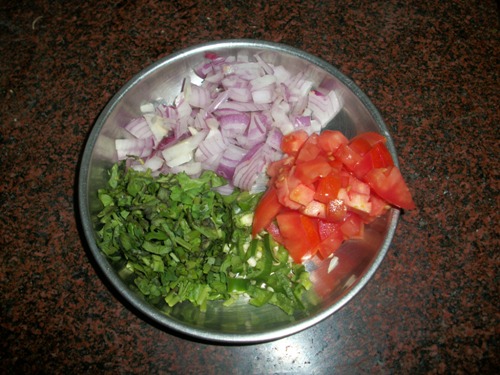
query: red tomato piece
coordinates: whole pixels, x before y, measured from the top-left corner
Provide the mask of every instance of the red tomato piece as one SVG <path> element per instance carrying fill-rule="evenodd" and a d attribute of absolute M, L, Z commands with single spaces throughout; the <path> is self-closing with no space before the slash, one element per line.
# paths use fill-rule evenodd
<path fill-rule="evenodd" d="M 331 160 L 328 161 L 332 169 L 332 172 L 340 173 L 340 172 L 344 167 L 344 166 L 341 160 L 334 158 L 334 156 L 330 156 Z"/>
<path fill-rule="evenodd" d="M 351 210 L 360 211 L 366 213 L 371 212 L 371 208 L 370 195 L 363 194 L 356 192 L 352 190 L 348 191 L 345 189 L 341 189 L 338 194 L 338 198 L 343 201 L 346 206 Z"/>
<path fill-rule="evenodd" d="M 283 137 L 281 143 L 281 150 L 286 154 L 294 156 L 300 149 L 307 140 L 308 140 L 309 136 L 307 132 L 303 130 L 299 130 L 288 134 Z"/>
<path fill-rule="evenodd" d="M 391 167 L 374 169 L 369 172 L 365 175 L 364 179 L 377 194 L 383 199 L 395 206 L 405 209 L 415 209 L 415 204 L 412 198 L 411 193 L 402 176 L 398 168 L 392 165 Z"/>
<path fill-rule="evenodd" d="M 353 173 L 359 178 L 361 178 L 372 169 L 380 168 L 384 168 L 395 165 L 391 155 L 384 143 L 379 143 L 374 145 L 369 152 L 365 154 L 362 158 L 353 168 Z"/>
<path fill-rule="evenodd" d="M 290 156 L 270 163 L 267 168 L 267 174 L 271 177 L 271 181 L 272 181 L 277 178 L 281 175 L 286 175 L 292 167 L 296 158 Z"/>
<path fill-rule="evenodd" d="M 314 159 L 310 161 L 302 163 L 297 165 L 295 169 L 295 176 L 301 180 L 305 184 L 312 184 L 321 177 L 327 176 L 332 170 L 332 168 L 329 163 L 327 159 L 323 156 L 319 155 Z"/>
<path fill-rule="evenodd" d="M 266 227 L 266 231 L 272 236 L 275 241 L 282 245 L 284 245 L 284 240 L 277 225 L 275 221 L 273 221 Z"/>
<path fill-rule="evenodd" d="M 330 236 L 335 232 L 338 232 L 340 229 L 340 225 L 339 223 L 335 223 L 322 220 L 319 220 L 318 225 L 318 231 L 320 236 L 320 240 L 324 240 Z"/>
<path fill-rule="evenodd" d="M 301 224 L 303 229 L 306 236 L 307 241 L 311 249 L 314 249 L 320 241 L 320 238 L 318 230 L 318 220 L 312 218 L 305 215 L 300 215 Z M 313 255 L 315 254 L 310 254 Z"/>
<path fill-rule="evenodd" d="M 384 214 L 390 207 L 386 202 L 375 194 L 372 193 L 370 198 L 371 204 L 372 210 L 371 208 L 370 215 L 371 217 L 375 218 Z"/>
<path fill-rule="evenodd" d="M 290 192 L 302 182 L 294 176 L 292 171 L 295 169 L 292 167 L 291 171 L 287 176 L 283 175 L 278 177 L 274 183 L 274 185 L 277 191 L 278 200 L 282 205 L 291 209 L 297 210 L 301 208 L 300 204 L 290 199 Z"/>
<path fill-rule="evenodd" d="M 318 140 L 318 144 L 323 151 L 328 155 L 333 155 L 336 150 L 338 149 L 341 144 L 348 144 L 348 140 L 341 132 L 327 129 L 323 131 L 319 136 Z"/>
<path fill-rule="evenodd" d="M 318 134 L 312 134 L 302 146 L 297 155 L 296 162 L 297 165 L 301 163 L 310 161 L 314 159 L 321 153 L 321 149 L 318 145 Z"/>
<path fill-rule="evenodd" d="M 349 147 L 360 155 L 362 156 L 369 152 L 370 151 L 372 147 L 368 141 L 366 139 L 362 138 L 355 138 L 350 142 L 349 143 Z"/>
<path fill-rule="evenodd" d="M 343 234 L 339 226 L 335 226 L 329 235 L 325 238 L 318 244 L 318 248 L 317 252 L 322 259 L 326 259 L 332 254 L 341 246 L 344 241 Z"/>
<path fill-rule="evenodd" d="M 314 255 L 312 252 L 315 250 L 320 240 L 319 234 L 317 228 L 317 223 L 313 219 L 294 211 L 289 211 L 278 214 L 276 218 L 279 230 L 283 238 L 284 245 L 296 263 L 302 263 L 302 261 Z"/>
<path fill-rule="evenodd" d="M 358 162 L 362 160 L 362 156 L 345 144 L 341 144 L 334 154 L 335 157 L 342 161 L 342 163 L 346 166 L 348 170 L 352 171 L 354 167 Z"/>
<path fill-rule="evenodd" d="M 304 207 L 301 211 L 303 214 L 311 217 L 318 218 L 322 218 L 322 219 L 326 218 L 326 205 L 323 203 L 319 202 L 315 200 L 312 200 L 311 202 Z"/>
<path fill-rule="evenodd" d="M 369 196 L 371 191 L 370 190 L 370 186 L 367 184 L 363 182 L 354 176 L 350 175 L 352 176 L 349 176 L 349 189 L 348 187 L 349 192 L 355 192 L 361 194 L 367 195 Z"/>
<path fill-rule="evenodd" d="M 274 219 L 277 214 L 281 211 L 282 207 L 278 200 L 276 189 L 273 187 L 269 187 L 268 189 L 261 198 L 255 210 L 252 226 L 252 235 L 254 237 L 270 224 Z"/>
<path fill-rule="evenodd" d="M 315 191 L 307 186 L 301 183 L 300 182 L 290 193 L 289 198 L 293 201 L 298 203 L 304 206 L 307 206 L 314 199 Z"/>
<path fill-rule="evenodd" d="M 347 207 L 342 199 L 333 199 L 326 204 L 326 220 L 333 222 L 338 222 L 343 221 L 347 213 Z"/>
<path fill-rule="evenodd" d="M 337 198 L 338 193 L 341 187 L 341 180 L 340 176 L 335 173 L 332 173 L 323 178 L 319 180 L 314 198 L 316 200 L 326 204 L 332 200 Z"/>
<path fill-rule="evenodd" d="M 360 139 L 369 144 L 370 148 L 370 149 L 375 146 L 375 145 L 380 143 L 385 144 L 387 140 L 386 139 L 382 134 L 375 132 L 364 132 L 359 134 L 350 140 L 349 144 L 352 145 L 353 143 L 357 143 Z"/>
<path fill-rule="evenodd" d="M 364 233 L 364 222 L 360 216 L 353 212 L 348 212 L 344 220 L 340 226 L 340 231 L 344 234 L 344 238 L 347 239 L 362 238 Z"/>

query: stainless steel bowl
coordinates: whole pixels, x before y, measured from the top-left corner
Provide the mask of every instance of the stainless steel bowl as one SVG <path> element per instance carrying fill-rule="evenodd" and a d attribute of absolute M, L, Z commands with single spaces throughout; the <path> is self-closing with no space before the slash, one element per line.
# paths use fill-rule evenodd
<path fill-rule="evenodd" d="M 79 208 L 83 231 L 96 264 L 109 283 L 130 306 L 151 322 L 167 330 L 181 333 L 196 339 L 227 343 L 253 343 L 273 340 L 293 334 L 312 326 L 331 315 L 351 300 L 370 279 L 385 256 L 396 228 L 399 211 L 394 209 L 385 216 L 367 227 L 365 239 L 346 243 L 337 251 L 338 265 L 329 273 L 330 260 L 307 264 L 312 279 L 323 284 L 326 295 L 306 312 L 299 312 L 290 317 L 273 306 L 257 308 L 244 303 L 238 303 L 226 308 L 217 302 L 210 302 L 207 311 L 203 313 L 189 303 L 178 305 L 168 313 L 147 303 L 129 287 L 131 281 L 121 278 L 119 269 L 114 268 L 96 245 L 93 217 L 100 208 L 96 189 L 103 187 L 107 180 L 105 171 L 115 162 L 114 139 L 127 137 L 122 127 L 130 119 L 140 115 L 140 106 L 161 97 L 171 102 L 180 91 L 183 78 L 190 76 L 194 78 L 193 67 L 202 61 L 206 52 L 214 52 L 223 56 L 242 54 L 253 55 L 258 52 L 265 61 L 283 65 L 292 72 L 304 71 L 318 84 L 324 84 L 335 87 L 343 102 L 343 109 L 327 127 L 340 130 L 348 137 L 367 131 L 377 131 L 387 137 L 389 149 L 397 163 L 397 158 L 391 138 L 380 114 L 364 93 L 349 79 L 328 63 L 303 51 L 281 44 L 250 40 L 227 40 L 203 44 L 180 51 L 158 61 L 135 76 L 112 98 L 98 118 L 90 134 L 82 157 L 78 185 Z"/>

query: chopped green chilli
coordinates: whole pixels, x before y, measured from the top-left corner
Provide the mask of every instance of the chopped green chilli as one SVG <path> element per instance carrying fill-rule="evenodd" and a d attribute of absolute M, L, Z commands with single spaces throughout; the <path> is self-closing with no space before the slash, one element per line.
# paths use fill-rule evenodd
<path fill-rule="evenodd" d="M 262 194 L 254 194 L 236 189 L 231 195 L 221 195 L 215 188 L 225 185 L 227 180 L 210 171 L 203 171 L 198 179 L 190 177 L 184 173 L 152 176 L 150 171 L 143 172 L 127 169 L 124 162 L 113 165 L 109 172 L 108 188 L 97 191 L 103 207 L 97 218 L 97 228 L 98 245 L 108 258 L 115 262 L 123 262 L 128 273 L 133 275 L 134 284 L 145 298 L 152 303 L 159 303 L 162 299 L 171 307 L 180 302 L 189 301 L 205 311 L 210 300 L 223 300 L 225 305 L 230 305 L 243 295 L 248 297 L 248 303 L 258 307 L 267 304 L 276 305 L 288 314 L 304 308 L 301 295 L 312 286 L 308 274 L 303 265 L 294 263 L 285 248 L 275 242 L 269 234 L 251 238 L 253 212 Z"/>

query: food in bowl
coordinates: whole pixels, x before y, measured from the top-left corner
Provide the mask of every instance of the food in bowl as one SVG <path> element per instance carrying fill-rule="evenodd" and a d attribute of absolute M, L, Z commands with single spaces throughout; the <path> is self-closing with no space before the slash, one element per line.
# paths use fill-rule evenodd
<path fill-rule="evenodd" d="M 322 261 L 332 256 L 344 241 L 363 237 L 364 226 L 387 212 L 390 206 L 413 208 L 411 196 L 385 144 L 386 138 L 375 132 L 362 133 L 350 141 L 339 131 L 321 130 L 341 110 L 341 103 L 334 90 L 317 87 L 300 72 L 294 75 L 282 66 L 266 63 L 257 54 L 251 59 L 234 56 L 222 57 L 209 52 L 202 63 L 194 69 L 201 81 L 199 85 L 185 79 L 181 91 L 173 103 L 166 103 L 163 98 L 142 106 L 143 115 L 123 125 L 133 138 L 115 140 L 117 158 L 125 162 L 113 166 L 110 171 L 109 189 L 100 189 L 98 193 L 104 209 L 98 214 L 97 233 L 99 247 L 114 262 L 126 262 L 125 269 L 133 276 L 135 285 L 148 301 L 158 304 L 163 299 L 170 308 L 186 300 L 206 311 L 208 301 L 223 300 L 227 306 L 242 297 L 255 307 L 272 303 L 291 316 L 298 309 L 304 309 L 303 295 L 312 285 L 302 262 L 318 255 Z"/>
<path fill-rule="evenodd" d="M 370 279 L 386 253 L 395 230 L 399 212 L 393 205 L 383 215 L 363 226 L 363 235 L 346 241 L 331 255 L 314 256 L 311 251 L 293 261 L 276 234 L 277 217 L 286 211 L 305 214 L 288 206 L 282 193 L 279 212 L 266 210 L 270 190 L 278 191 L 275 178 L 266 174 L 286 158 L 298 159 L 285 148 L 297 143 L 282 140 L 305 139 L 299 132 L 303 130 L 307 133 L 306 142 L 317 135 L 331 133 L 353 141 L 360 134 L 379 133 L 397 168 L 397 157 L 387 128 L 374 106 L 355 84 L 329 64 L 304 52 L 281 44 L 244 40 L 233 40 L 208 43 L 186 49 L 160 60 L 131 79 L 111 100 L 96 121 L 82 156 L 79 181 L 79 205 L 84 233 L 97 268 L 128 305 L 159 326 L 202 339 L 234 343 L 262 342 L 289 335 L 311 326 L 335 312 L 354 296 Z M 249 250 L 253 239 L 262 242 L 253 249 L 279 249 L 286 275 L 295 266 L 295 284 L 289 284 L 300 302 L 288 310 L 266 300 L 270 293 L 262 293 L 264 303 L 260 306 L 250 303 L 251 297 L 244 289 L 256 284 L 237 273 L 229 274 L 232 283 L 229 288 L 236 298 L 222 299 L 208 299 L 205 287 L 193 301 L 178 302 L 175 293 L 165 300 L 157 286 L 171 281 L 172 275 L 166 276 L 156 285 L 138 280 L 132 264 L 117 250 L 118 246 L 101 249 L 97 244 L 104 241 L 97 232 L 114 226 L 108 222 L 98 222 L 107 215 L 130 219 L 129 206 L 116 211 L 114 188 L 123 189 L 122 193 L 148 196 L 162 202 L 168 197 L 174 177 L 185 182 L 202 178 L 219 186 L 208 190 L 220 194 L 213 201 L 231 200 L 228 196 L 245 195 L 252 204 L 244 204 L 249 211 L 242 215 L 240 233 L 248 233 L 242 264 L 248 269 L 268 269 L 259 251 Z M 236 174 L 237 148 L 220 156 L 219 142 L 200 151 L 191 144 L 204 141 L 212 129 L 222 130 L 208 117 L 208 132 L 199 131 L 191 122 L 188 126 L 189 134 L 176 138 L 163 135 L 157 111 L 173 111 L 178 105 L 189 110 L 180 100 L 196 90 L 199 100 L 207 97 L 194 86 L 201 87 L 206 80 L 194 71 L 216 61 L 229 61 L 264 62 L 266 68 L 281 66 L 293 77 L 301 77 L 312 99 L 320 99 L 315 110 L 310 109 L 302 116 L 294 116 L 291 128 L 285 124 L 262 139 L 262 117 L 253 115 L 258 122 L 253 124 L 251 141 L 259 140 L 272 148 L 265 153 L 268 158 L 263 170 L 259 160 L 251 172 Z M 156 241 L 165 241 L 165 234 L 171 242 L 183 243 L 185 251 L 192 244 L 182 236 L 171 236 L 171 221 L 164 234 L 148 234 L 149 244 L 134 253 L 134 257 L 149 252 L 143 273 L 168 269 L 179 255 L 168 255 L 172 259 L 163 260 L 165 247 L 156 247 Z M 224 131 L 238 133 L 246 120 L 242 106 L 223 108 L 230 104 L 227 99 L 219 110 L 240 122 Z M 305 187 L 319 187 L 319 178 L 313 185 L 303 184 L 292 196 L 300 201 L 313 195 Z M 134 127 L 160 136 L 163 141 L 141 138 L 130 131 Z M 306 210 L 321 216 L 324 203 L 313 197 L 313 205 Z M 225 159 L 220 169 L 203 167 L 196 163 L 218 161 Z M 257 102 L 274 98 L 266 89 L 257 96 Z M 254 111 L 262 111 L 272 103 L 251 103 Z M 285 102 L 273 107 L 277 118 L 286 109 Z M 185 128 L 185 124 L 176 124 L 176 119 L 171 118 L 166 121 L 179 131 Z M 307 126 L 307 115 L 310 121 L 310 129 L 299 129 L 293 125 L 299 117 L 303 127 Z M 223 258 L 207 257 L 207 269 Z M 312 113 L 325 110 L 322 120 L 315 120 Z M 296 100 L 295 108 L 306 108 L 306 101 Z M 128 190 L 123 182 L 128 178 L 135 181 Z M 226 213 L 242 209 L 231 206 L 221 210 Z M 151 186 L 146 194 L 136 194 L 146 185 Z M 323 217 L 309 217 L 319 226 Z M 223 239 L 199 241 L 209 245 Z M 234 186 L 240 183 L 252 184 L 251 188 Z M 327 107 L 322 105 L 326 93 L 329 99 Z M 322 222 L 321 229 L 336 227 Z M 395 168 L 383 169 L 389 177 Z M 261 283 L 271 294 L 276 290 Z M 120 240 L 132 249 L 125 236 Z M 289 182 L 293 182 L 289 175 L 281 174 Z M 253 179 L 256 170 L 264 172 Z M 195 114 L 202 112 L 202 107 L 196 107 Z M 236 90 L 236 94 L 244 94 L 246 90 Z M 152 215 L 150 207 L 143 215 Z M 163 149 L 153 152 L 155 145 Z M 351 189 L 344 189 L 343 193 L 352 193 Z M 133 230 L 123 222 L 120 226 Z M 256 142 L 255 150 L 263 147 Z M 200 114 L 195 122 L 205 118 Z M 349 142 L 343 150 L 350 150 Z M 245 136 L 238 139 L 245 143 Z M 343 208 L 336 215 L 341 216 Z"/>

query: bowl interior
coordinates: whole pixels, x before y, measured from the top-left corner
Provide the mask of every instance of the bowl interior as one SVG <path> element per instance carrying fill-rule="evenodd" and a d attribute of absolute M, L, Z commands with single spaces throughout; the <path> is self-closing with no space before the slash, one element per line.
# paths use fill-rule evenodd
<path fill-rule="evenodd" d="M 131 277 L 127 275 L 120 264 L 111 264 L 95 244 L 94 216 L 102 208 L 97 198 L 97 189 L 105 186 L 107 179 L 106 170 L 117 160 L 114 148 L 114 139 L 130 137 L 122 128 L 129 120 L 140 115 L 140 106 L 162 98 L 171 103 L 181 90 L 182 80 L 187 77 L 196 83 L 202 81 L 193 73 L 193 67 L 202 61 L 206 52 L 214 52 L 222 56 L 243 55 L 251 57 L 257 53 L 268 63 L 280 65 L 295 73 L 302 71 L 319 86 L 335 89 L 343 103 L 343 108 L 327 128 L 340 130 L 349 138 L 363 131 L 377 131 L 388 137 L 388 147 L 397 162 L 394 146 L 384 123 L 374 106 L 354 83 L 333 67 L 322 60 L 303 52 L 287 46 L 272 43 L 243 40 L 234 40 L 210 43 L 190 48 L 167 57 L 147 68 L 134 77 L 112 98 L 97 120 L 90 135 L 82 158 L 79 183 L 79 203 L 83 229 L 92 254 L 100 268 L 117 291 L 138 310 L 160 325 L 198 338 L 223 342 L 259 342 L 278 338 L 300 331 L 322 320 L 340 308 L 362 288 L 375 271 L 385 254 L 393 235 L 399 212 L 394 210 L 367 227 L 365 239 L 346 243 L 336 253 L 337 266 L 329 273 L 330 261 L 308 263 L 307 267 L 314 282 L 322 286 L 323 294 L 320 298 L 312 292 L 306 297 L 313 303 L 306 312 L 299 312 L 290 317 L 274 306 L 253 307 L 242 301 L 226 308 L 219 302 L 210 302 L 206 313 L 188 303 L 179 304 L 172 308 L 165 306 L 153 306 L 144 301 L 135 291 Z"/>

